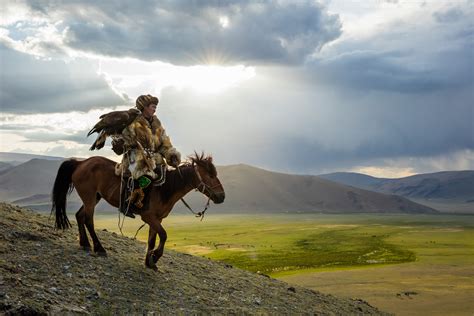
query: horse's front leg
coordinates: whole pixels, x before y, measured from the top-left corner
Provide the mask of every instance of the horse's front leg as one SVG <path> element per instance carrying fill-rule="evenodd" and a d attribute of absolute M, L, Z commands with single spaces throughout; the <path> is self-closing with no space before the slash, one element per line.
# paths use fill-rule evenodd
<path fill-rule="evenodd" d="M 161 224 L 161 219 L 154 219 L 148 222 L 150 226 L 148 242 L 148 246 L 146 260 L 146 266 L 151 268 L 155 270 L 157 269 L 156 264 L 163 254 L 164 248 L 165 243 L 167 239 L 167 234 L 162 225 Z M 159 244 L 157 249 L 153 249 L 155 245 L 156 237 L 157 233 L 159 237 Z"/>
<path fill-rule="evenodd" d="M 157 269 L 156 265 L 156 261 L 154 259 L 153 251 L 155 247 L 157 233 L 150 226 L 149 230 L 147 248 L 145 262 L 146 267 L 151 268 L 155 270 Z"/>

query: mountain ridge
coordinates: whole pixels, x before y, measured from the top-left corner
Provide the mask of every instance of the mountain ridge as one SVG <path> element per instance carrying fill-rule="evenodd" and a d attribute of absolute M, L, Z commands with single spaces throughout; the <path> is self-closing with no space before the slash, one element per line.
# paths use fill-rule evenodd
<path fill-rule="evenodd" d="M 39 159 L 48 160 L 62 160 L 66 158 L 56 156 L 40 155 L 36 154 L 14 153 L 16 152 L 0 152 L 0 161 L 16 165 L 23 163 L 35 158 Z"/>
<path fill-rule="evenodd" d="M 432 173 L 414 175 L 395 179 L 385 178 L 367 178 L 367 175 L 355 173 L 347 173 L 343 172 L 320 175 L 320 177 L 343 184 L 348 185 L 381 193 L 399 195 L 422 204 L 434 207 L 443 211 L 448 211 L 452 209 L 464 210 L 467 213 L 474 213 L 474 207 L 471 202 L 474 200 L 474 170 L 461 170 L 459 171 L 444 171 Z"/>
<path fill-rule="evenodd" d="M 361 189 L 350 187 L 312 175 L 294 175 L 274 172 L 243 164 L 217 167 L 220 179 L 226 191 L 226 203 L 215 207 L 221 212 L 249 212 L 256 213 L 283 212 L 349 213 L 436 213 L 434 209 L 418 204 L 402 197 L 378 193 Z M 50 192 L 61 161 L 54 160 L 33 159 L 10 169 L 5 173 L 0 175 L 0 199 L 9 202 L 15 201 L 21 205 L 46 210 L 50 208 L 50 203 L 47 197 Z M 194 205 L 203 204 L 203 196 L 194 192 L 186 195 L 186 200 Z M 74 192 L 68 200 L 68 210 L 77 210 L 82 204 Z M 101 209 L 111 208 L 102 200 L 96 208 Z M 177 204 L 175 211 L 183 212 L 187 210 L 181 204 Z"/>

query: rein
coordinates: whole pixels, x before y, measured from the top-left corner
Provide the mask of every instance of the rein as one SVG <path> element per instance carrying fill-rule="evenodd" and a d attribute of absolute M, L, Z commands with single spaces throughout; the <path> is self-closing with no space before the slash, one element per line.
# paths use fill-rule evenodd
<path fill-rule="evenodd" d="M 208 208 L 210 204 L 210 198 L 208 198 L 207 202 L 203 211 L 199 212 L 196 213 L 196 212 L 192 210 L 192 209 L 184 199 L 185 198 L 181 198 L 181 200 L 186 207 L 196 216 L 194 217 L 200 218 L 198 217 L 202 218 L 199 220 L 202 221 L 204 217 L 205 213 Z"/>
<path fill-rule="evenodd" d="M 195 188 L 195 191 L 199 191 L 204 194 L 204 193 L 207 188 L 208 193 L 213 194 L 211 193 L 215 193 L 211 190 L 215 187 L 211 187 L 204 183 L 200 174 L 196 168 L 196 166 L 193 167 L 193 168 L 197 177 L 200 182 L 199 183 Z M 185 198 L 181 198 L 181 200 L 188 210 L 195 215 L 195 217 L 201 218 L 200 221 L 202 221 L 204 217 L 205 213 L 209 207 L 211 198 L 209 196 L 208 199 L 203 211 L 199 212 L 195 212 L 184 199 Z M 181 177 L 183 177 L 180 170 L 178 165 L 177 169 Z M 201 187 L 202 185 L 202 189 L 200 189 Z"/>

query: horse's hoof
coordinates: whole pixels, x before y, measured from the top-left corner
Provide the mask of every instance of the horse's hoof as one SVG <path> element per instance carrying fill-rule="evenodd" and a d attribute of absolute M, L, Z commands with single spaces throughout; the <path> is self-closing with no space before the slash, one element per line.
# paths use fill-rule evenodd
<path fill-rule="evenodd" d="M 98 251 L 94 252 L 97 253 L 95 254 L 101 257 L 107 257 L 107 253 L 104 249 L 103 251 Z"/>
<path fill-rule="evenodd" d="M 155 262 L 155 257 L 153 253 L 146 255 L 145 265 L 146 267 L 151 269 L 155 271 L 159 270 L 158 269 L 156 264 L 157 260 Z"/>
<path fill-rule="evenodd" d="M 158 267 L 156 265 L 148 266 L 147 264 L 147 268 L 149 268 L 154 271 L 157 272 L 158 271 Z"/>

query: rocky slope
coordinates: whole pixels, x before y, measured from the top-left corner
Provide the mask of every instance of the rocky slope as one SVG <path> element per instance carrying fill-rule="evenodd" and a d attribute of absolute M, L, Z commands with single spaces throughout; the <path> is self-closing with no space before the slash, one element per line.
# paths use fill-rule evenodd
<path fill-rule="evenodd" d="M 142 263 L 145 247 L 143 243 L 103 231 L 97 233 L 108 253 L 108 257 L 101 257 L 82 251 L 78 246 L 76 229 L 63 232 L 52 229 L 53 220 L 28 210 L 0 202 L 0 314 L 107 314 L 112 313 L 131 314 L 197 314 L 263 314 L 376 315 L 385 314 L 363 301 L 342 299 L 303 288 L 290 286 L 283 282 L 264 276 L 237 269 L 225 264 L 171 251 L 166 249 L 157 272 L 146 269 Z"/>

